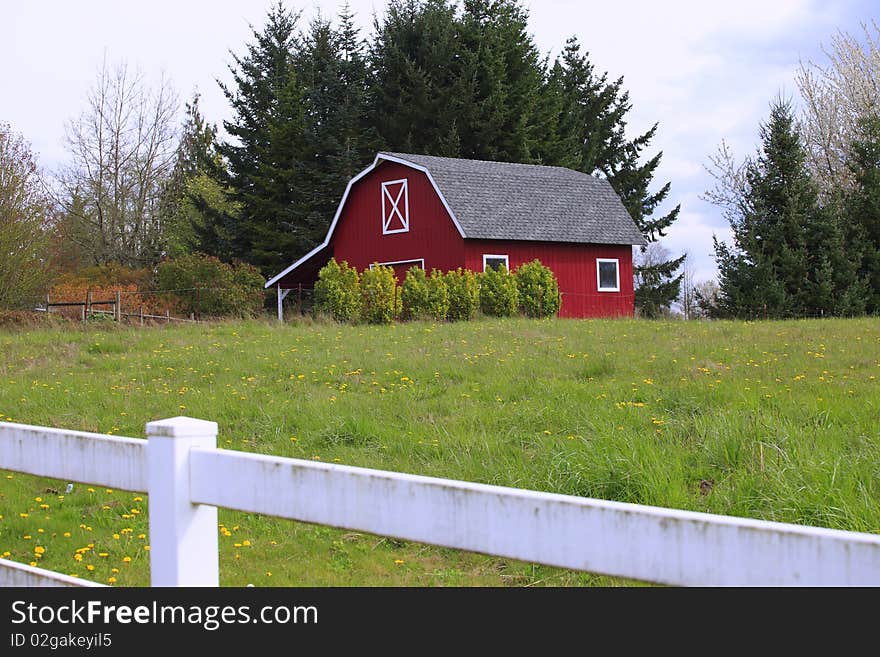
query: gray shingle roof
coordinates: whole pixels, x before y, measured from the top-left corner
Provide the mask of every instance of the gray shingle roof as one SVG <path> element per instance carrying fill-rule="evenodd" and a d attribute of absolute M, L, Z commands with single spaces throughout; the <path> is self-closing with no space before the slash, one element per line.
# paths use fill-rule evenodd
<path fill-rule="evenodd" d="M 466 238 L 586 243 L 642 245 L 646 242 L 617 195 L 606 180 L 566 168 L 524 164 L 450 158 L 390 152 L 386 154 L 428 169 L 463 230 Z"/>

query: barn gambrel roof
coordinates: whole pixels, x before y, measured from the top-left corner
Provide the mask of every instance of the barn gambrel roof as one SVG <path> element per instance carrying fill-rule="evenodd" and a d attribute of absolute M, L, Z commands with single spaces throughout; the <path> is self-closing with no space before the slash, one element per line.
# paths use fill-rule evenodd
<path fill-rule="evenodd" d="M 642 245 L 646 242 L 620 199 L 607 180 L 570 169 L 561 167 L 452 158 L 400 153 L 380 153 L 378 157 L 388 156 L 427 169 L 456 219 L 465 239 L 482 239 Z"/>

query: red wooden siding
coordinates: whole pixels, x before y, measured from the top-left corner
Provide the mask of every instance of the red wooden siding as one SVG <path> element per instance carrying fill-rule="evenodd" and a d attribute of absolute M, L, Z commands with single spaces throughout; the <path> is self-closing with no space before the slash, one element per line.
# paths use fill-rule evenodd
<path fill-rule="evenodd" d="M 462 266 L 464 259 L 464 242 L 428 178 L 424 173 L 393 162 L 383 162 L 353 186 L 341 214 L 332 238 L 333 254 L 337 261 L 345 261 L 362 271 L 372 263 L 424 259 L 426 272 L 436 268 L 445 271 Z M 406 178 L 409 207 L 409 231 L 383 235 L 383 213 L 382 183 Z"/>
<path fill-rule="evenodd" d="M 467 240 L 465 250 L 465 266 L 474 271 L 483 271 L 483 254 L 508 255 L 510 268 L 515 269 L 522 264 L 537 259 L 555 273 L 562 296 L 561 317 L 632 317 L 634 313 L 632 247 L 628 245 L 608 245 L 502 241 L 496 240 Z M 597 258 L 610 258 L 619 260 L 620 292 L 598 292 L 597 271 Z"/>

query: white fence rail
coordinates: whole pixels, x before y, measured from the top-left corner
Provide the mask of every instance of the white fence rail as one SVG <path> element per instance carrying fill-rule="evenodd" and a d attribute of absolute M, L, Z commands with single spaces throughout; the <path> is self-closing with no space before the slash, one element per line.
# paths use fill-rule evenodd
<path fill-rule="evenodd" d="M 217 423 L 187 418 L 175 418 L 147 424 L 147 441 L 0 423 L 0 468 L 149 493 L 152 585 L 215 586 L 219 584 L 217 506 L 568 568 L 671 585 L 798 586 L 880 586 L 880 536 L 875 535 L 659 508 L 216 449 Z M 0 584 L 10 582 L 7 563 L 0 563 Z"/>

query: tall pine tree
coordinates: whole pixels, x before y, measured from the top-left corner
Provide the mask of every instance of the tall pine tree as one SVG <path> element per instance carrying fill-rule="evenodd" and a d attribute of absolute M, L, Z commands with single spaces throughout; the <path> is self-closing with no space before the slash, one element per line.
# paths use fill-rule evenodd
<path fill-rule="evenodd" d="M 217 131 L 216 126 L 206 121 L 200 110 L 200 96 L 196 92 L 191 101 L 186 104 L 185 115 L 174 166 L 164 185 L 160 201 L 167 255 L 172 257 L 200 247 L 199 232 L 205 230 L 206 224 L 211 220 L 199 206 L 200 199 L 192 199 L 192 192 L 201 185 L 194 182 L 219 165 L 215 142 Z"/>
<path fill-rule="evenodd" d="M 535 162 L 542 132 L 547 128 L 538 123 L 539 109 L 544 73 L 538 50 L 528 31 L 528 13 L 517 0 L 465 0 L 462 13 L 457 21 L 458 41 L 461 45 L 461 70 L 458 74 L 466 86 L 456 127 L 461 141 L 461 156 L 476 159 L 513 162 Z"/>
<path fill-rule="evenodd" d="M 371 84 L 370 89 L 371 115 L 384 149 L 454 157 L 460 156 L 461 144 L 458 122 L 468 82 L 461 74 L 462 65 L 455 6 L 446 0 L 390 0 L 383 20 L 376 19 L 374 37 L 370 47 Z"/>
<path fill-rule="evenodd" d="M 847 244 L 851 251 L 858 276 L 865 284 L 865 302 L 867 313 L 880 314 L 880 115 L 874 114 L 862 118 L 859 123 L 859 134 L 850 146 L 848 165 L 853 181 L 852 187 L 846 191 L 842 205 L 847 222 Z"/>
<path fill-rule="evenodd" d="M 306 165 L 302 173 L 304 223 L 326 230 L 349 179 L 370 162 L 378 147 L 376 133 L 369 124 L 366 100 L 367 72 L 362 43 L 353 22 L 353 17 L 346 7 L 341 14 L 339 29 L 334 29 L 330 22 L 319 17 L 311 22 L 296 62 L 303 90 Z"/>
<path fill-rule="evenodd" d="M 770 119 L 760 130 L 762 145 L 757 157 L 746 164 L 745 185 L 738 203 L 739 212 L 730 219 L 735 244 L 732 248 L 716 240 L 715 247 L 720 279 L 718 314 L 739 317 L 782 317 L 854 313 L 863 303 L 860 284 L 850 264 L 841 228 L 833 213 L 820 207 L 817 190 L 806 165 L 806 154 L 789 103 L 778 100 L 771 108 Z"/>
<path fill-rule="evenodd" d="M 253 31 L 254 41 L 247 45 L 247 54 L 240 57 L 233 54 L 234 64 L 230 66 L 234 83 L 231 87 L 221 83 L 221 88 L 232 106 L 233 119 L 224 123 L 225 130 L 235 140 L 219 142 L 218 149 L 228 166 L 228 180 L 224 181 L 240 210 L 231 256 L 243 259 L 260 268 L 264 275 L 272 275 L 294 259 L 310 250 L 322 235 L 323 224 L 303 212 L 306 201 L 303 183 L 306 146 L 304 132 L 303 87 L 295 71 L 295 53 L 300 45 L 295 31 L 298 18 L 279 3 L 269 11 L 267 23 L 261 32 Z"/>
<path fill-rule="evenodd" d="M 547 89 L 559 94 L 559 100 L 548 99 L 543 101 L 558 113 L 550 119 L 556 127 L 556 139 L 545 141 L 540 155 L 544 163 L 565 166 L 606 178 L 618 194 L 646 240 L 651 243 L 665 236 L 665 230 L 678 218 L 680 206 L 656 216 L 656 211 L 669 195 L 670 183 L 666 183 L 656 192 L 649 191 L 662 157 L 662 151 L 642 163 L 642 155 L 655 135 L 658 125 L 630 140 L 625 133 L 627 114 L 631 108 L 628 93 L 623 88 L 623 78 L 609 82 L 607 74 L 597 75 L 587 55 L 580 52 L 580 46 L 576 38 L 569 38 L 562 53 L 548 73 Z M 659 262 L 636 264 L 636 306 L 642 316 L 655 317 L 678 297 L 681 277 L 674 275 L 683 263 L 685 256 Z"/>

